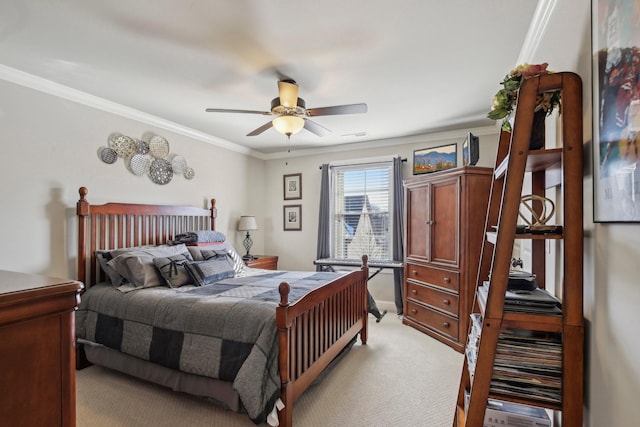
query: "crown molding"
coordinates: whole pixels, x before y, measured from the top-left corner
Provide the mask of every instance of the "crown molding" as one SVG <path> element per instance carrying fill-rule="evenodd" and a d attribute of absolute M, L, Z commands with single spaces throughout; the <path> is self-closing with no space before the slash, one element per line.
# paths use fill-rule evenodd
<path fill-rule="evenodd" d="M 261 158 L 262 153 L 231 142 L 161 118 L 105 99 L 97 96 L 92 95 L 10 67 L 0 64 L 0 79 L 51 95 L 84 105 L 172 132 L 239 153 Z"/>

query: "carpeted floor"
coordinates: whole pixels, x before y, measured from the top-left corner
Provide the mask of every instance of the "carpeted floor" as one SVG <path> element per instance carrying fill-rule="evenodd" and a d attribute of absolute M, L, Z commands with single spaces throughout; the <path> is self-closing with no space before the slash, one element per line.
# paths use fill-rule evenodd
<path fill-rule="evenodd" d="M 390 310 L 379 324 L 370 316 L 368 345 L 363 346 L 358 342 L 337 366 L 318 384 L 306 391 L 296 403 L 294 409 L 294 425 L 302 427 L 331 426 L 360 426 L 451 427 L 463 356 L 447 346 L 405 325 L 393 313 L 393 307 L 380 303 L 379 307 Z M 246 427 L 254 425 L 245 414 L 237 414 L 220 408 L 205 400 L 168 390 L 100 367 L 93 366 L 76 372 L 77 386 L 77 426 L 82 427 L 155 426 L 187 426 L 192 427 L 203 426 Z"/>

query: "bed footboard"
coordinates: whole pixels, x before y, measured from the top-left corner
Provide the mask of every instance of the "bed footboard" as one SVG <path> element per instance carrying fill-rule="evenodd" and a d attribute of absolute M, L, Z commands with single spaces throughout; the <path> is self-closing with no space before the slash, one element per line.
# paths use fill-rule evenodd
<path fill-rule="evenodd" d="M 279 336 L 279 369 L 281 380 L 281 397 L 284 407 L 279 413 L 280 427 L 292 427 L 293 403 L 313 381 L 350 342 L 359 333 L 362 344 L 366 345 L 368 316 L 367 297 L 367 281 L 368 275 L 367 256 L 363 256 L 362 268 L 338 279 L 327 285 L 311 292 L 293 304 L 288 303 L 289 285 L 284 281 L 279 288 L 281 300 L 276 310 L 276 319 Z"/>

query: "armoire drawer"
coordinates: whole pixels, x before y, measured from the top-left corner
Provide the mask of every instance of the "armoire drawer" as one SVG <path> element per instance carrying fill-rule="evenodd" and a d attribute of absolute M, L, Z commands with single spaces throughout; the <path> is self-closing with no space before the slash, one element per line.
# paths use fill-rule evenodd
<path fill-rule="evenodd" d="M 417 300 L 427 305 L 446 312 L 456 317 L 458 316 L 459 303 L 459 299 L 458 295 L 449 293 L 433 288 L 409 281 L 407 281 L 407 298 Z"/>
<path fill-rule="evenodd" d="M 415 264 L 407 263 L 407 278 L 440 287 L 452 290 L 457 292 L 459 289 L 459 273 L 457 272 L 447 270 L 437 269 Z"/>
<path fill-rule="evenodd" d="M 449 336 L 457 340 L 458 338 L 458 319 L 428 308 L 407 299 L 407 311 L 406 316 L 432 329 L 436 330 L 442 334 Z"/>

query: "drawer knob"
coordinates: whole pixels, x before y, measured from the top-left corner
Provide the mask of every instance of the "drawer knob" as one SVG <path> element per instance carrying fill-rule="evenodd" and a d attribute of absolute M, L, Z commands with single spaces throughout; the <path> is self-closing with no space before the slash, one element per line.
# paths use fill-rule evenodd
<path fill-rule="evenodd" d="M 417 294 L 417 290 L 416 289 L 412 289 L 411 291 L 413 295 L 414 293 L 414 295 Z"/>
<path fill-rule="evenodd" d="M 445 277 L 444 280 L 444 282 L 448 284 L 449 282 L 450 284 L 451 280 L 449 277 Z"/>
<path fill-rule="evenodd" d="M 417 310 L 415 309 L 413 309 L 411 310 L 412 314 L 416 314 L 417 312 Z"/>
<path fill-rule="evenodd" d="M 418 274 L 417 270 L 412 270 L 412 274 L 417 276 Z"/>
<path fill-rule="evenodd" d="M 449 328 L 450 325 L 449 322 L 443 322 L 443 327 L 448 328 Z"/>
<path fill-rule="evenodd" d="M 446 299 L 444 299 L 443 302 L 444 305 L 450 305 L 450 300 Z"/>

